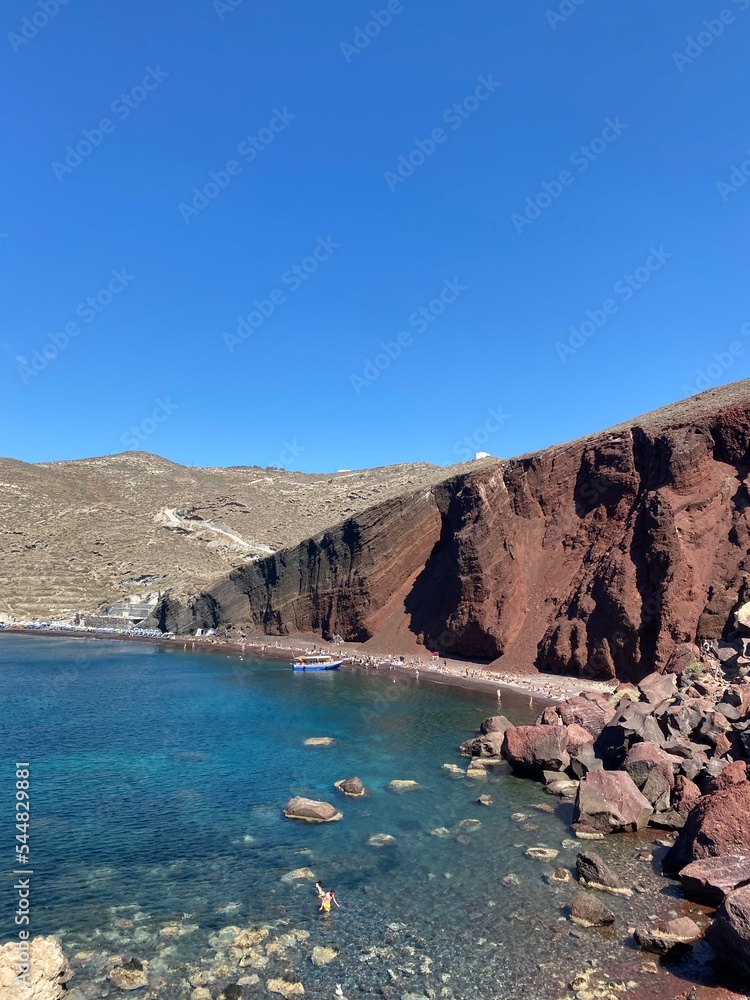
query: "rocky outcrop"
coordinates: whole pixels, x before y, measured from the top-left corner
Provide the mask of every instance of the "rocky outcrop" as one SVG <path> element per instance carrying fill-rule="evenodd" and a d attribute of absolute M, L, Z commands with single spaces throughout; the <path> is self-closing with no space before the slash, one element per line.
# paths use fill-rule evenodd
<path fill-rule="evenodd" d="M 710 857 L 690 863 L 680 871 L 679 878 L 686 896 L 692 901 L 711 906 L 718 906 L 727 894 L 750 883 L 750 857 L 742 855 L 727 855 L 720 857 Z"/>
<path fill-rule="evenodd" d="M 750 813 L 750 783 L 745 783 L 717 791 L 701 798 L 690 812 L 684 827 L 681 831 L 675 844 L 666 855 L 664 864 L 665 870 L 677 873 L 692 861 L 705 858 L 739 854 L 750 855 L 750 826 L 746 818 Z"/>
<path fill-rule="evenodd" d="M 577 792 L 573 820 L 574 828 L 581 831 L 609 833 L 639 830 L 646 826 L 653 812 L 652 805 L 640 792 L 628 774 L 601 770 L 589 772 L 581 781 Z"/>
<path fill-rule="evenodd" d="M 165 598 L 157 618 L 174 631 L 204 625 L 204 609 L 210 606 L 212 618 L 249 629 L 277 633 L 337 632 L 347 640 L 387 639 L 390 648 L 424 646 L 447 654 L 501 660 L 504 666 L 603 677 L 641 677 L 667 664 L 676 644 L 717 638 L 734 625 L 733 609 L 747 603 L 750 500 L 747 488 L 750 393 L 746 382 L 711 391 L 592 437 L 498 464 L 490 464 L 362 511 L 326 532 L 232 572 L 191 603 Z"/>
<path fill-rule="evenodd" d="M 539 778 L 546 771 L 560 772 L 565 770 L 571 762 L 567 752 L 568 734 L 566 726 L 529 726 L 511 727 L 506 730 L 502 746 L 502 756 L 508 761 L 515 772 L 521 775 Z"/>
<path fill-rule="evenodd" d="M 19 951 L 19 941 L 11 941 L 0 948 L 0 996 L 13 1000 L 62 1000 L 66 993 L 66 985 L 73 975 L 72 971 L 56 938 L 52 936 L 35 938 L 30 942 L 27 961 L 26 956 Z M 23 974 L 23 980 L 19 980 L 19 973 Z"/>

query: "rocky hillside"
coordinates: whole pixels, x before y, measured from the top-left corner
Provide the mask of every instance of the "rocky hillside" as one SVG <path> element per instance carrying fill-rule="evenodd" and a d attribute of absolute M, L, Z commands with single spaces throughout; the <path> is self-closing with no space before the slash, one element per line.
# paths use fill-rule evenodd
<path fill-rule="evenodd" d="M 193 599 L 165 598 L 154 621 L 177 631 L 226 623 L 255 632 L 342 635 L 345 639 L 377 643 L 395 651 L 410 651 L 420 644 L 448 655 L 501 660 L 510 670 L 539 669 L 607 677 L 640 677 L 663 665 L 676 643 L 720 637 L 728 627 L 733 609 L 748 598 L 750 381 L 713 390 L 593 436 L 505 462 L 467 468 L 351 514 L 344 521 L 279 552 L 237 568 Z"/>
<path fill-rule="evenodd" d="M 447 470 L 423 463 L 325 475 L 310 475 L 258 468 L 204 469 L 183 467 L 149 454 L 133 452 L 95 459 L 32 465 L 0 458 L 0 616 L 36 617 L 95 610 L 129 597 L 140 598 L 169 588 L 175 599 L 203 591 L 238 566 L 299 542 L 369 508 L 417 489 L 426 489 L 444 478 Z"/>

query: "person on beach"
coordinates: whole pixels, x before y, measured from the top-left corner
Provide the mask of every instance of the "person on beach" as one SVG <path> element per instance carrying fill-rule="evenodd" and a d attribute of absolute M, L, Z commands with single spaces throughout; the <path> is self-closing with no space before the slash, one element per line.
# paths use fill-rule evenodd
<path fill-rule="evenodd" d="M 329 913 L 331 909 L 331 904 L 335 904 L 337 908 L 340 908 L 335 896 L 334 890 L 327 891 L 321 899 L 321 904 L 319 910 L 319 912 Z"/>

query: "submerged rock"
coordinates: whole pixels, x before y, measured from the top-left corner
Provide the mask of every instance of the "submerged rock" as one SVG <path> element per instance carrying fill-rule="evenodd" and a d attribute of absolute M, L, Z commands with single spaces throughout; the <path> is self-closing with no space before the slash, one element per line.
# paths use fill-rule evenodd
<path fill-rule="evenodd" d="M 540 846 L 531 846 L 525 852 L 526 856 L 530 857 L 536 860 L 549 861 L 556 859 L 558 857 L 559 851 L 558 850 Z"/>
<path fill-rule="evenodd" d="M 343 814 L 330 804 L 325 802 L 313 800 L 298 796 L 289 800 L 284 809 L 284 815 L 288 818 L 309 822 L 329 822 L 341 820 Z"/>
<path fill-rule="evenodd" d="M 316 877 L 310 868 L 306 867 L 296 869 L 285 874 L 281 879 L 282 883 L 290 884 L 299 881 L 316 881 Z"/>
<path fill-rule="evenodd" d="M 442 770 L 448 772 L 451 776 L 458 777 L 465 777 L 465 771 L 457 765 L 450 763 L 446 763 L 442 765 Z"/>
<path fill-rule="evenodd" d="M 304 995 L 305 991 L 303 984 L 299 982 L 282 979 L 269 979 L 266 984 L 268 992 L 281 995 L 286 998 Z"/>
<path fill-rule="evenodd" d="M 380 847 L 396 843 L 396 838 L 391 835 L 383 833 L 377 833 L 370 836 L 367 842 L 369 846 Z"/>
<path fill-rule="evenodd" d="M 312 963 L 318 967 L 322 967 L 327 965 L 334 961 L 338 956 L 339 952 L 333 948 L 317 946 L 313 948 L 310 958 Z"/>
<path fill-rule="evenodd" d="M 334 741 L 332 737 L 313 737 L 305 740 L 303 745 L 314 747 L 328 747 L 333 745 Z"/>
<path fill-rule="evenodd" d="M 421 786 L 417 781 L 408 779 L 404 780 L 400 779 L 394 779 L 387 786 L 390 791 L 397 792 L 403 792 L 417 790 L 421 788 Z"/>
<path fill-rule="evenodd" d="M 148 979 L 146 969 L 147 964 L 134 957 L 127 961 L 113 967 L 107 978 L 118 988 L 124 991 L 136 990 L 148 984 Z"/>

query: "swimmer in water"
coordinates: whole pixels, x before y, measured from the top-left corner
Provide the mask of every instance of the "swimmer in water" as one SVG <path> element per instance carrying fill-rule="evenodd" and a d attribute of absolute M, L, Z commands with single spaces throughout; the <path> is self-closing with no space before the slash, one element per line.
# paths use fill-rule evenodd
<path fill-rule="evenodd" d="M 330 890 L 324 894 L 321 900 L 321 904 L 319 910 L 321 912 L 329 913 L 331 909 L 331 905 L 335 904 L 337 908 L 340 908 L 335 896 L 334 890 Z"/>
<path fill-rule="evenodd" d="M 325 895 L 325 891 L 322 887 L 321 883 L 319 881 L 315 883 L 315 889 L 316 895 L 318 899 L 322 899 Z"/>

